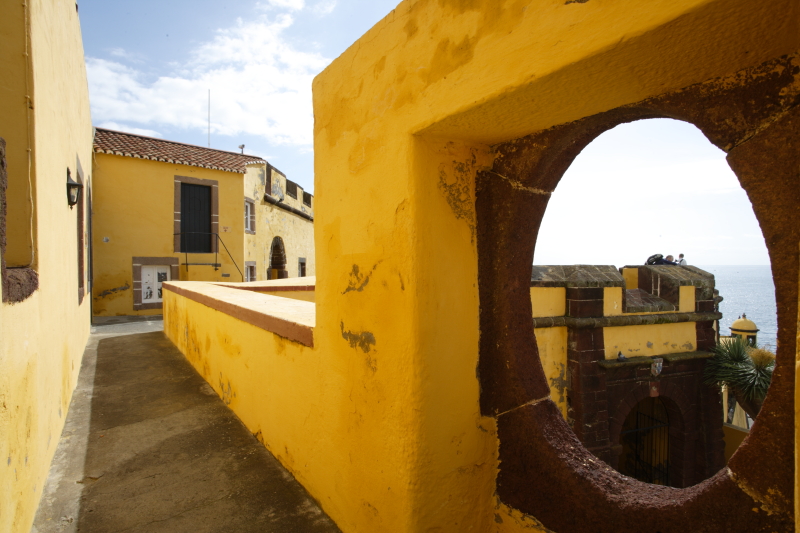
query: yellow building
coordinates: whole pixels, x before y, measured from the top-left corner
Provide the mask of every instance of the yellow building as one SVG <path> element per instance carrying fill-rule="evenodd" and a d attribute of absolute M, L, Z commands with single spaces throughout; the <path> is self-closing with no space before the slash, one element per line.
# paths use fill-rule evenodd
<path fill-rule="evenodd" d="M 304 190 L 267 162 L 248 163 L 245 178 L 245 191 L 246 213 L 252 228 L 246 231 L 245 261 L 249 271 L 247 280 L 251 281 L 311 276 L 315 274 L 315 261 L 313 245 L 313 196 Z"/>
<path fill-rule="evenodd" d="M 165 331 L 246 424 L 347 532 L 488 531 L 792 531 L 795 523 L 796 448 L 795 375 L 799 247 L 797 167 L 800 163 L 800 31 L 800 5 L 792 0 L 567 1 L 421 0 L 403 2 L 321 73 L 314 81 L 317 275 L 315 303 L 196 282 L 173 282 L 166 291 Z M 531 266 L 538 228 L 553 190 L 576 155 L 597 136 L 622 122 L 666 116 L 694 123 L 723 151 L 751 200 L 771 255 L 778 307 L 779 347 L 771 391 L 746 441 L 712 478 L 688 488 L 661 487 L 624 477 L 586 450 L 562 416 L 539 359 L 530 289 Z M 598 213 L 622 213 L 611 192 L 598 200 Z M 592 335 L 581 345 L 605 352 L 606 346 Z M 620 239 L 626 224 L 645 222 L 620 216 Z M 236 339 L 236 357 L 231 357 L 228 339 Z"/>
<path fill-rule="evenodd" d="M 2 303 L 0 307 L 0 510 L 0 532 L 29 532 L 74 390 L 90 325 L 90 299 L 85 297 L 91 286 L 87 231 L 91 200 L 92 129 L 81 33 L 74 0 L 35 0 L 27 2 L 5 2 L 0 17 L 0 237 L 0 256 L 2 260 Z M 70 207 L 66 191 L 69 180 L 84 186 L 75 206 Z"/>
<path fill-rule="evenodd" d="M 312 274 L 314 269 L 312 197 L 258 157 L 97 128 L 94 141 L 93 265 L 94 269 L 93 312 L 99 316 L 160 314 L 162 306 L 161 283 L 171 280 L 233 281 L 238 282 L 268 279 L 270 272 L 285 277 Z M 303 263 L 305 272 L 297 266 Z"/>

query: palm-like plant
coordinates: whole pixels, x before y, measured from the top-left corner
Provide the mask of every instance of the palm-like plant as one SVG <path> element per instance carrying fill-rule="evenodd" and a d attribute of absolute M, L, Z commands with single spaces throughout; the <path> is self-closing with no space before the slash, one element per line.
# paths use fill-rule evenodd
<path fill-rule="evenodd" d="M 755 419 L 760 410 L 770 384 L 775 364 L 775 356 L 767 350 L 750 346 L 747 342 L 738 337 L 734 337 L 717 344 L 713 351 L 715 356 L 707 360 L 704 375 L 704 383 L 711 385 L 726 386 L 733 394 L 737 401 L 751 418 Z"/>

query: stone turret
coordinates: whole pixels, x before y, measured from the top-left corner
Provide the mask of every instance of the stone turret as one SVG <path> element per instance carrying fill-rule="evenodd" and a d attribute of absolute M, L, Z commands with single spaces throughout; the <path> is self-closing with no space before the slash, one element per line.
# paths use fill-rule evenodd
<path fill-rule="evenodd" d="M 757 333 L 759 330 L 754 322 L 748 319 L 744 313 L 735 321 L 734 321 L 730 327 L 732 336 L 742 338 L 749 344 L 755 346 L 757 339 Z"/>

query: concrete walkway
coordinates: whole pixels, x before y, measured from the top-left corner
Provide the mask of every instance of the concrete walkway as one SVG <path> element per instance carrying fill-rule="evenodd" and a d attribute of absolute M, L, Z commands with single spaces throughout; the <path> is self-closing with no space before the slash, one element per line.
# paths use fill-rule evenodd
<path fill-rule="evenodd" d="M 93 326 L 78 382 L 32 531 L 36 533 L 65 532 L 198 532 L 331 532 L 340 531 L 294 479 L 258 442 L 165 337 L 159 320 Z"/>

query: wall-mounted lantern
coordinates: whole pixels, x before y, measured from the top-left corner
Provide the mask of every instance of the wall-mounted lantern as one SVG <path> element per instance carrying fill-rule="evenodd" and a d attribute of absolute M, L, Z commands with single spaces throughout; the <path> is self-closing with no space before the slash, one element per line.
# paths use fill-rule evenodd
<path fill-rule="evenodd" d="M 68 167 L 67 172 L 67 184 L 66 184 L 68 204 L 71 209 L 78 203 L 83 185 L 72 180 L 71 175 L 70 169 Z"/>

